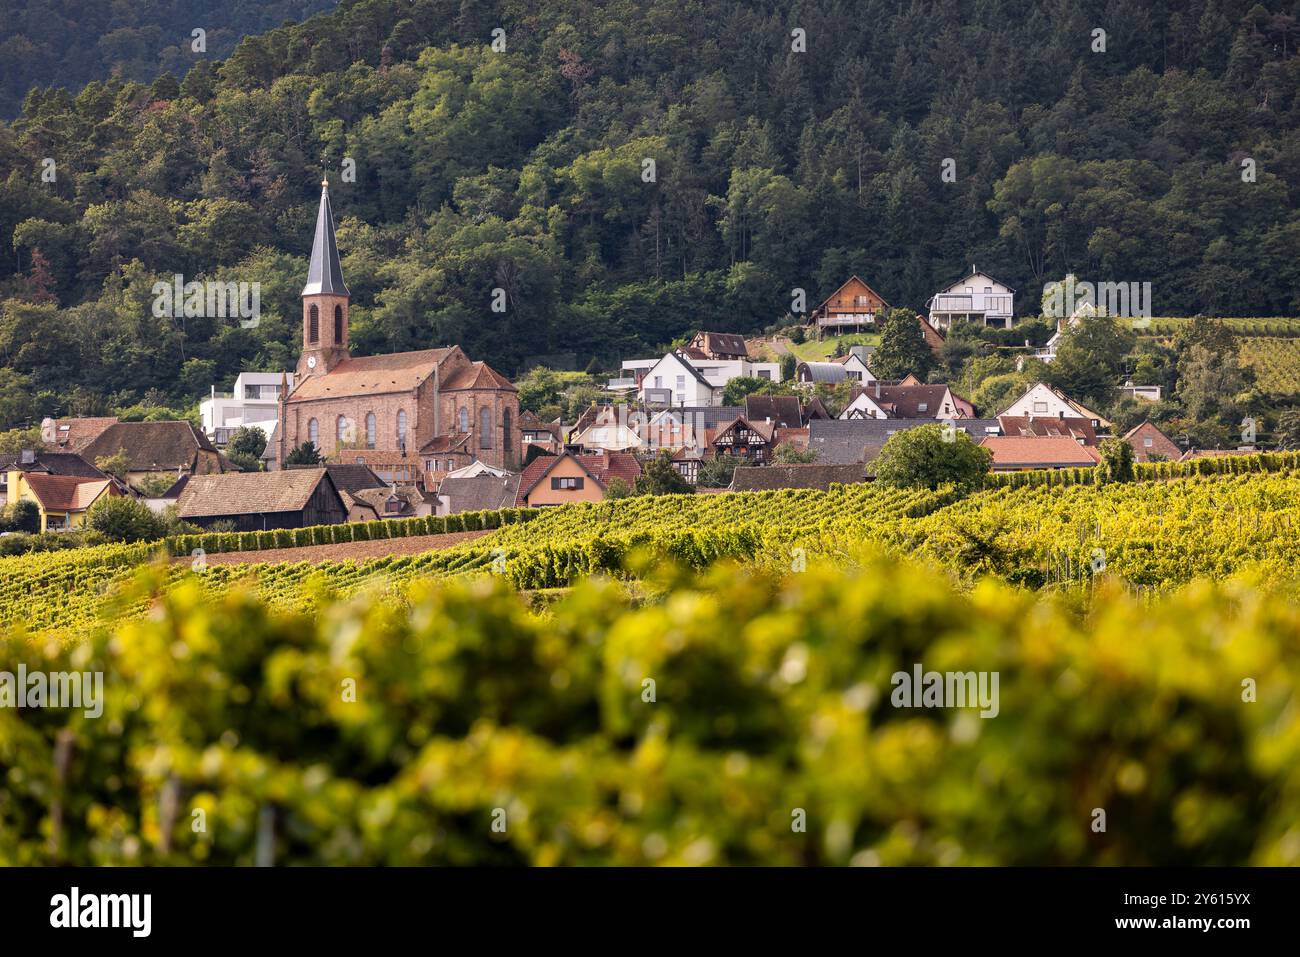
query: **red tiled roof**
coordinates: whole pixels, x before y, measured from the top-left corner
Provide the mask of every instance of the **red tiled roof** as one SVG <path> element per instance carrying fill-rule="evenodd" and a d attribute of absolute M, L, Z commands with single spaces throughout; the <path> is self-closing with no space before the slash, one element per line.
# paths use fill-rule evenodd
<path fill-rule="evenodd" d="M 60 511 L 84 511 L 112 484 L 109 480 L 88 480 L 81 477 L 52 475 L 39 472 L 27 472 L 25 476 L 25 481 L 44 509 Z"/>
<path fill-rule="evenodd" d="M 420 455 L 425 455 L 455 452 L 467 452 L 465 446 L 470 437 L 469 433 L 445 433 L 434 437 L 419 450 Z"/>
<path fill-rule="evenodd" d="M 527 496 L 561 459 L 567 457 L 577 461 L 604 491 L 611 479 L 620 478 L 633 486 L 643 471 L 634 454 L 621 453 L 574 455 L 567 453 L 562 455 L 539 456 L 528 464 L 521 476 L 516 504 L 523 504 Z"/>
<path fill-rule="evenodd" d="M 96 439 L 105 430 L 119 421 L 116 417 L 75 417 L 55 420 L 54 443 L 60 451 L 79 452 Z"/>
<path fill-rule="evenodd" d="M 379 468 L 389 468 L 406 466 L 417 470 L 421 468 L 419 456 L 409 453 L 404 456 L 400 451 L 366 449 L 366 450 L 350 449 L 337 453 L 341 464 L 363 465 L 372 469 Z"/>
<path fill-rule="evenodd" d="M 1022 416 L 998 416 L 998 422 L 1004 434 L 1010 436 L 1020 435 L 1025 436 L 1032 435 L 1047 436 L 1052 435 L 1065 436 L 1076 439 L 1082 438 L 1087 446 L 1097 446 L 1099 441 L 1091 420 L 1078 417 Z"/>
<path fill-rule="evenodd" d="M 467 368 L 455 373 L 442 384 L 443 391 L 455 391 L 471 389 L 480 389 L 485 390 L 498 389 L 510 391 L 517 391 L 512 383 L 494 370 L 484 362 L 476 361 Z"/>
<path fill-rule="evenodd" d="M 993 467 L 1035 468 L 1094 466 L 1100 459 L 1099 454 L 1090 447 L 1081 445 L 1073 438 L 1057 435 L 1041 436 L 1037 435 L 1017 436 L 989 436 L 980 441 L 981 446 L 989 449 L 993 454 Z"/>
<path fill-rule="evenodd" d="M 288 397 L 287 402 L 320 398 L 411 391 L 434 372 L 440 362 L 451 352 L 450 347 L 373 356 L 347 358 L 325 375 L 311 375 L 303 379 Z"/>
<path fill-rule="evenodd" d="M 777 428 L 773 441 L 774 446 L 779 446 L 787 443 L 800 451 L 806 451 L 808 446 L 810 429 L 806 427 L 796 428 Z"/>

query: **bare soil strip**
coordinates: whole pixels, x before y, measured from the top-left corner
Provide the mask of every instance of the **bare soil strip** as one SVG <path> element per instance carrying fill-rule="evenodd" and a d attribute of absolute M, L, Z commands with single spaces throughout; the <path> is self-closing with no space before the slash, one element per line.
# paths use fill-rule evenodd
<path fill-rule="evenodd" d="M 443 549 L 490 534 L 488 529 L 430 535 L 383 539 L 335 544 L 217 553 L 207 554 L 206 560 L 209 565 L 234 564 L 346 561 L 408 555 Z M 173 563 L 192 563 L 191 556 L 178 556 Z"/>

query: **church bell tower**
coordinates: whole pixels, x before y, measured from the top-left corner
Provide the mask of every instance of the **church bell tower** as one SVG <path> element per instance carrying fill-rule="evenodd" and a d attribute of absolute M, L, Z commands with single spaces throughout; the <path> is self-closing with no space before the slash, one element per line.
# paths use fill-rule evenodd
<path fill-rule="evenodd" d="M 349 291 L 344 283 L 337 249 L 332 211 L 328 190 L 328 180 L 323 180 L 321 196 L 307 280 L 302 292 L 303 308 L 303 345 L 297 368 L 297 382 L 325 374 L 349 357 Z"/>

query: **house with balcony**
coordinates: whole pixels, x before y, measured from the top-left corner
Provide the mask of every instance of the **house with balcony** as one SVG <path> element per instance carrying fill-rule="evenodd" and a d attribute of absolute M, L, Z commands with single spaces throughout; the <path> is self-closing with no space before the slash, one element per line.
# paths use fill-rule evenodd
<path fill-rule="evenodd" d="M 938 329 L 949 329 L 954 321 L 972 321 L 986 325 L 999 325 L 1010 329 L 1013 319 L 1014 289 L 979 271 L 972 265 L 970 275 L 946 286 L 932 297 L 927 304 L 929 323 Z"/>
<path fill-rule="evenodd" d="M 200 417 L 203 430 L 215 446 L 223 449 L 238 428 L 245 426 L 260 427 L 268 438 L 267 458 L 273 448 L 272 438 L 276 428 L 282 382 L 286 383 L 290 392 L 294 386 L 295 374 L 276 372 L 243 372 L 235 379 L 233 390 L 228 393 L 218 392 L 213 388 L 209 397 L 200 403 Z"/>
<path fill-rule="evenodd" d="M 780 363 L 735 359 L 692 358 L 685 350 L 674 350 L 654 362 L 638 379 L 637 398 L 649 407 L 673 407 L 719 405 L 727 383 L 737 377 L 748 377 L 781 382 Z"/>
<path fill-rule="evenodd" d="M 828 334 L 835 335 L 872 329 L 889 309 L 889 304 L 864 281 L 855 274 L 836 290 L 811 313 L 810 321 L 814 326 L 819 337 Z"/>

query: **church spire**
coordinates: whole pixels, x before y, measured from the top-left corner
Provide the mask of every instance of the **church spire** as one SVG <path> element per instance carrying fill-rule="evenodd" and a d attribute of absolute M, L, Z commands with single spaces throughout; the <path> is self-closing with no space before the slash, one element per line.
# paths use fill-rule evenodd
<path fill-rule="evenodd" d="M 344 283 L 337 249 L 332 211 L 328 190 L 328 179 L 322 180 L 322 189 L 307 281 L 301 296 L 325 294 L 329 295 L 350 296 L 349 292 Z"/>

